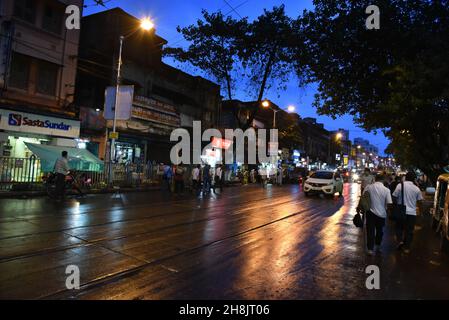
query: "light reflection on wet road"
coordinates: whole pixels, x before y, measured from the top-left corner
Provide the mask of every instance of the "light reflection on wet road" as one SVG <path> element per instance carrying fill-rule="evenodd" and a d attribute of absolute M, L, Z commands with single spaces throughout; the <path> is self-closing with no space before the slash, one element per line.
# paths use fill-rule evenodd
<path fill-rule="evenodd" d="M 263 188 L 252 186 L 226 188 L 223 194 L 197 199 L 189 195 L 171 197 L 157 192 L 124 194 L 121 199 L 106 195 L 97 195 L 77 200 L 73 199 L 59 205 L 43 198 L 0 200 L 0 298 L 149 299 L 336 299 L 449 298 L 449 259 L 438 251 L 437 238 L 429 229 L 423 217 L 416 233 L 415 247 L 410 255 L 406 256 L 395 251 L 391 227 L 387 230 L 382 255 L 368 258 L 364 255 L 362 233 L 351 224 L 359 190 L 358 184 L 346 184 L 343 198 L 305 197 L 297 185 Z M 381 271 L 381 290 L 367 290 L 365 286 L 365 265 L 377 264 Z M 70 291 L 65 288 L 65 267 L 71 264 L 77 265 L 81 273 L 81 290 Z"/>

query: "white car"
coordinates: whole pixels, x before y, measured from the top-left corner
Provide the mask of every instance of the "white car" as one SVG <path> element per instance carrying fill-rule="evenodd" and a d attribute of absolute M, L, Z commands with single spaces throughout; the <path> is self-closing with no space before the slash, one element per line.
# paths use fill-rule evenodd
<path fill-rule="evenodd" d="M 304 184 L 304 188 L 303 189 L 306 196 L 313 193 L 318 193 L 328 195 L 334 195 L 337 191 L 341 197 L 343 193 L 343 181 L 339 173 L 332 171 L 317 171 L 307 178 Z"/>

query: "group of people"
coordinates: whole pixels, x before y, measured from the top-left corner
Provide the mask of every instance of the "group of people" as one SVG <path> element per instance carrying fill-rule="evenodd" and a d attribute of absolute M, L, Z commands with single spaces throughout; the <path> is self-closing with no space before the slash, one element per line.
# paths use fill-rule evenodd
<path fill-rule="evenodd" d="M 397 244 L 397 249 L 409 253 L 412 242 L 417 213 L 417 208 L 421 207 L 423 198 L 422 193 L 416 183 L 416 175 L 412 172 L 407 172 L 404 179 L 395 175 L 380 174 L 373 176 L 367 167 L 361 178 L 361 185 L 362 193 L 369 193 L 370 205 L 370 209 L 364 213 L 366 224 L 366 239 L 367 253 L 372 256 L 375 251 L 380 252 L 383 235 L 383 231 L 388 213 L 391 213 L 393 204 L 401 205 L 405 205 L 405 218 L 395 220 L 395 229 Z"/>
<path fill-rule="evenodd" d="M 214 169 L 208 164 L 203 165 L 205 166 L 197 165 L 192 169 L 190 178 L 192 189 L 191 187 L 192 192 L 198 193 L 209 194 L 212 188 L 214 194 L 218 188 L 222 193 L 223 185 L 223 170 L 221 165 L 217 165 Z M 161 176 L 161 182 L 162 190 L 167 191 L 165 192 L 183 193 L 185 188 L 185 180 L 187 179 L 185 175 L 187 169 L 181 165 L 175 165 L 173 166 L 161 164 L 159 169 L 159 173 Z"/>

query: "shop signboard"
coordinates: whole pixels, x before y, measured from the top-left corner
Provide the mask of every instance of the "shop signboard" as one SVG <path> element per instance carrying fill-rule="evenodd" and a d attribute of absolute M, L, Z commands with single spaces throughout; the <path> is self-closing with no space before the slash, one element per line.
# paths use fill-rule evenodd
<path fill-rule="evenodd" d="M 139 96 L 135 96 L 133 101 L 133 105 L 131 115 L 134 118 L 166 125 L 173 127 L 179 127 L 181 123 L 180 115 L 176 112 L 176 108 L 172 105 L 150 98 Z"/>
<path fill-rule="evenodd" d="M 0 130 L 29 133 L 72 138 L 78 138 L 80 133 L 80 121 L 66 119 L 41 115 L 9 110 L 4 109 L 0 109 Z"/>

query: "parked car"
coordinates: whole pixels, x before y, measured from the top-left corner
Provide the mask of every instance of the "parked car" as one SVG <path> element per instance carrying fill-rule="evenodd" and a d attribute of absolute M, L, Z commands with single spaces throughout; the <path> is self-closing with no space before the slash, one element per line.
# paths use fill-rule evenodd
<path fill-rule="evenodd" d="M 434 198 L 434 203 L 432 211 L 432 225 L 441 235 L 441 248 L 445 251 L 449 252 L 449 187 L 448 189 L 449 181 L 449 173 L 439 175 L 437 182 L 436 190 Z"/>
<path fill-rule="evenodd" d="M 341 197 L 343 193 L 343 182 L 342 178 L 339 173 L 333 171 L 329 171 L 321 170 L 322 171 L 317 171 L 309 176 L 307 180 L 304 183 L 304 192 L 307 197 L 310 194 L 315 193 L 329 195 L 334 195 L 337 191 Z"/>

